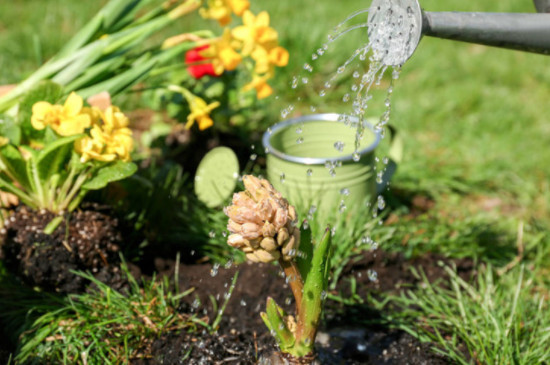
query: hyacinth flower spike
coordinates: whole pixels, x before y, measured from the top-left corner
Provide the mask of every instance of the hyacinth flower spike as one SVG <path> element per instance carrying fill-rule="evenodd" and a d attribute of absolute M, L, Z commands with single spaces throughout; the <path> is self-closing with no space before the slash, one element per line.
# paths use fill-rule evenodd
<path fill-rule="evenodd" d="M 229 217 L 228 230 L 232 233 L 228 238 L 228 244 L 244 252 L 248 260 L 255 262 L 270 262 L 277 261 L 283 269 L 294 296 L 296 304 L 296 316 L 289 315 L 271 298 L 267 298 L 266 312 L 261 313 L 261 317 L 270 331 L 275 337 L 284 358 L 291 363 L 307 364 L 314 360 L 315 356 L 313 346 L 319 323 L 328 280 L 331 243 L 330 227 L 327 229 L 320 243 L 316 244 L 312 241 L 311 231 L 306 221 L 298 229 L 296 211 L 267 180 L 247 175 L 243 177 L 245 191 L 234 194 L 232 205 L 225 208 L 225 214 Z"/>

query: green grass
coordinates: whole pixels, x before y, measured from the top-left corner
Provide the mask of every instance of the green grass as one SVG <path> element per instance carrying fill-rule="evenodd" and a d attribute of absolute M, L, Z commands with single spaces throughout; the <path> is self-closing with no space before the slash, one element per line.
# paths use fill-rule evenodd
<path fill-rule="evenodd" d="M 413 315 L 426 318 L 428 331 L 417 333 L 423 339 L 441 343 L 439 349 L 456 361 L 465 361 L 455 347 L 458 339 L 467 344 L 469 352 L 486 364 L 548 362 L 544 344 L 548 339 L 548 319 L 532 292 L 548 296 L 550 271 L 550 181 L 550 109 L 548 105 L 550 78 L 550 57 L 425 37 L 412 57 L 403 67 L 400 78 L 395 83 L 392 104 L 392 121 L 405 141 L 404 157 L 385 197 L 391 207 L 389 223 L 380 225 L 368 215 L 342 215 L 336 222 L 335 242 L 341 242 L 334 260 L 337 270 L 355 254 L 368 247 L 361 238 L 368 235 L 386 249 L 403 252 L 410 257 L 431 250 L 452 257 L 472 257 L 499 269 L 514 261 L 520 246 L 520 263 L 499 278 L 491 277 L 491 269 L 483 271 L 476 284 L 463 283 L 453 277 L 450 291 L 430 286 L 409 295 L 408 300 L 418 301 L 420 310 Z M 350 111 L 350 104 L 342 102 L 342 96 L 351 90 L 353 70 L 364 71 L 369 66 L 364 62 L 354 62 L 346 73 L 339 77 L 325 97 L 318 95 L 324 84 L 366 38 L 366 29 L 354 30 L 333 43 L 325 55 L 313 62 L 310 55 L 327 42 L 327 33 L 350 13 L 368 6 L 368 2 L 356 0 L 338 1 L 289 0 L 252 2 L 254 12 L 264 9 L 269 11 L 272 25 L 278 30 L 281 44 L 288 48 L 291 55 L 289 67 L 278 71 L 273 83 L 277 96 L 262 104 L 263 127 L 279 121 L 281 109 L 293 104 L 296 114 L 309 113 L 312 105 L 320 111 Z M 0 83 L 12 83 L 23 78 L 57 50 L 100 5 L 95 2 L 77 2 L 66 0 L 26 0 L 0 4 Z M 466 11 L 533 12 L 533 5 L 530 1 L 496 0 L 481 2 L 462 2 L 447 0 L 425 0 L 420 2 L 427 11 Z M 219 211 L 193 210 L 203 219 L 188 233 L 209 244 L 222 245 L 223 216 Z M 435 203 L 427 212 L 416 214 L 410 202 L 415 196 L 429 196 Z M 201 20 L 187 19 L 170 30 L 170 34 L 208 24 Z M 384 91 L 380 90 L 369 107 L 372 116 L 382 114 Z M 308 77 L 309 83 L 294 90 L 290 86 L 294 77 Z M 443 334 L 456 333 L 452 342 L 434 335 L 434 328 Z M 302 68 L 307 61 L 315 71 L 310 74 Z M 381 90 L 389 84 L 387 76 L 382 82 Z M 211 228 L 217 232 L 216 237 L 208 237 Z M 381 151 L 388 147 L 384 141 Z"/>
<path fill-rule="evenodd" d="M 61 363 L 120 364 L 138 358 L 152 345 L 153 341 L 169 331 L 184 331 L 213 330 L 217 325 L 216 321 L 210 325 L 207 318 L 201 318 L 194 314 L 181 313 L 177 311 L 180 299 L 191 294 L 193 288 L 180 292 L 171 288 L 167 278 L 163 281 L 154 280 L 138 283 L 125 271 L 129 281 L 129 288 L 119 292 L 96 280 L 89 274 L 81 274 L 96 287 L 87 293 L 69 296 L 61 300 L 57 308 L 43 313 L 35 319 L 29 329 L 21 334 L 16 361 L 24 364 Z"/>
<path fill-rule="evenodd" d="M 550 354 L 547 345 L 550 340 L 550 319 L 548 315 L 547 290 L 537 286 L 529 269 L 522 265 L 498 278 L 492 267 L 482 267 L 475 284 L 471 284 L 461 279 L 451 267 L 445 268 L 450 277 L 447 289 L 429 283 L 425 277 L 423 288 L 413 292 L 408 292 L 393 302 L 415 310 L 409 310 L 402 315 L 411 321 L 405 323 L 400 327 L 426 341 L 433 341 L 436 345 L 433 350 L 448 357 L 453 363 L 460 364 L 482 363 L 487 364 L 542 364 L 550 361 Z M 465 346 L 465 350 L 459 350 L 459 345 Z"/>

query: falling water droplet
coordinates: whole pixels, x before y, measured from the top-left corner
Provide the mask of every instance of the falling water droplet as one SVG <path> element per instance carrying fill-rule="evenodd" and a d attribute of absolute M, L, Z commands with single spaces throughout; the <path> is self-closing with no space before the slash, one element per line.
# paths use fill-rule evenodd
<path fill-rule="evenodd" d="M 308 169 L 306 173 L 308 177 L 309 176 L 312 176 L 313 172 L 313 170 L 312 169 Z"/>
<path fill-rule="evenodd" d="M 210 272 L 210 275 L 213 277 L 215 277 L 218 273 L 220 265 L 221 264 L 214 264 Z"/>
<path fill-rule="evenodd" d="M 379 195 L 377 199 L 377 206 L 379 210 L 383 210 L 385 208 L 386 204 L 384 199 L 382 195 Z"/>
<path fill-rule="evenodd" d="M 301 127 L 297 127 L 296 129 L 296 133 L 299 134 L 300 134 L 304 131 L 303 130 Z"/>
<path fill-rule="evenodd" d="M 355 78 L 361 77 L 360 76 L 360 75 L 359 71 L 355 71 L 352 76 Z"/>
<path fill-rule="evenodd" d="M 313 71 L 313 67 L 310 64 L 306 63 L 305 63 L 303 67 L 306 71 L 311 72 Z"/>
<path fill-rule="evenodd" d="M 345 200 L 341 200 L 339 206 L 339 212 L 342 213 L 347 209 L 347 207 L 344 201 Z"/>
<path fill-rule="evenodd" d="M 344 72 L 345 70 L 345 66 L 341 66 L 337 69 L 337 73 L 340 74 Z"/>
<path fill-rule="evenodd" d="M 347 188 L 343 188 L 340 190 L 340 194 L 345 196 L 349 196 L 350 194 L 350 190 Z"/>
<path fill-rule="evenodd" d="M 357 162 L 360 161 L 361 156 L 360 155 L 358 152 L 354 152 L 352 156 L 353 160 L 353 161 Z"/>
<path fill-rule="evenodd" d="M 250 160 L 253 161 L 255 161 L 257 158 L 258 157 L 257 154 L 251 154 L 250 156 Z"/>
<path fill-rule="evenodd" d="M 370 269 L 368 270 L 367 271 L 367 275 L 370 281 L 374 282 L 378 280 L 378 276 L 377 272 L 371 269 Z"/>
<path fill-rule="evenodd" d="M 209 237 L 212 238 L 214 238 L 216 236 L 216 232 L 213 230 L 212 229 L 209 233 Z"/>
<path fill-rule="evenodd" d="M 350 99 L 350 95 L 351 94 L 347 93 L 343 96 L 343 99 L 341 99 L 345 102 L 348 102 Z"/>
<path fill-rule="evenodd" d="M 246 306 L 247 304 L 245 300 L 243 299 L 240 300 L 240 305 L 242 306 Z"/>
<path fill-rule="evenodd" d="M 292 79 L 292 81 L 291 85 L 292 89 L 296 89 L 298 85 L 298 79 L 295 75 Z"/>
<path fill-rule="evenodd" d="M 319 92 L 319 96 L 324 97 L 326 95 L 326 91 L 325 90 L 322 90 Z"/>
<path fill-rule="evenodd" d="M 340 141 L 338 141 L 334 143 L 334 147 L 337 151 L 342 152 L 343 152 L 345 146 L 344 142 Z"/>
<path fill-rule="evenodd" d="M 307 77 L 303 77 L 302 79 L 302 83 L 305 84 L 306 84 L 310 81 L 309 80 Z"/>
<path fill-rule="evenodd" d="M 296 141 L 297 144 L 300 144 L 304 142 L 304 138 L 303 137 L 299 137 Z"/>
<path fill-rule="evenodd" d="M 280 182 L 283 183 L 285 182 L 285 173 L 281 173 L 280 178 Z"/>

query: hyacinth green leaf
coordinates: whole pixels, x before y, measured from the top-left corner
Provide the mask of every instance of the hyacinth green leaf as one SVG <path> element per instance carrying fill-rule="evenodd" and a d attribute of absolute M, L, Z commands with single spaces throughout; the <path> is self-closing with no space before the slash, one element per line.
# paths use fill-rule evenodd
<path fill-rule="evenodd" d="M 18 149 L 12 145 L 8 144 L 0 148 L 0 170 L 6 170 L 7 174 L 15 179 L 23 188 L 27 189 L 31 186 L 27 172 L 27 163 Z"/>
<path fill-rule="evenodd" d="M 311 267 L 304 285 L 303 296 L 300 311 L 303 312 L 303 318 L 305 329 L 303 333 L 305 338 L 310 340 L 312 344 L 317 330 L 322 309 L 323 295 L 327 289 L 328 276 L 330 267 L 330 255 L 332 240 L 331 229 L 328 226 L 320 243 L 316 245 L 311 263 Z"/>
<path fill-rule="evenodd" d="M 311 267 L 311 263 L 313 256 L 314 243 L 312 239 L 312 234 L 311 229 L 307 220 L 304 220 L 300 228 L 300 242 L 299 249 L 301 253 L 300 255 L 296 257 L 296 262 L 303 281 L 305 282 Z"/>
<path fill-rule="evenodd" d="M 117 161 L 113 163 L 103 167 L 98 168 L 94 176 L 81 187 L 86 190 L 96 190 L 104 188 L 108 183 L 124 179 L 134 174 L 137 170 L 137 165 L 131 162 Z"/>
<path fill-rule="evenodd" d="M 82 134 L 75 135 L 61 138 L 48 144 L 38 153 L 36 161 L 40 179 L 44 181 L 50 178 L 53 174 L 60 173 L 71 157 L 74 143 L 77 139 L 82 137 Z"/>
<path fill-rule="evenodd" d="M 270 330 L 270 331 L 274 331 L 276 339 L 282 351 L 288 350 L 293 346 L 295 342 L 295 338 L 291 331 L 288 328 L 285 323 L 282 309 L 278 306 L 273 298 L 268 297 L 267 301 L 266 312 L 267 321 L 270 323 L 266 324 Z M 262 318 L 266 322 L 263 315 Z"/>

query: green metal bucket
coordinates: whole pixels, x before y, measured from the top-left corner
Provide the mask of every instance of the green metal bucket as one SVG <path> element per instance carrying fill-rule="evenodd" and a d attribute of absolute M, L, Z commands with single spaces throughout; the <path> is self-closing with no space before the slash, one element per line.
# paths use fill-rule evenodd
<path fill-rule="evenodd" d="M 313 114 L 290 119 L 277 124 L 263 135 L 263 143 L 267 153 L 267 179 L 294 205 L 304 208 L 315 206 L 318 218 L 330 216 L 345 208 L 374 199 L 377 193 L 376 175 L 374 169 L 374 152 L 380 141 L 380 136 L 371 125 L 366 122 L 358 153 L 360 157 L 359 161 L 354 161 L 353 154 L 355 150 L 356 128 L 357 118 L 345 117 L 353 123 L 349 125 L 341 121 L 343 116 L 339 114 Z M 338 141 L 342 143 L 335 148 Z"/>

